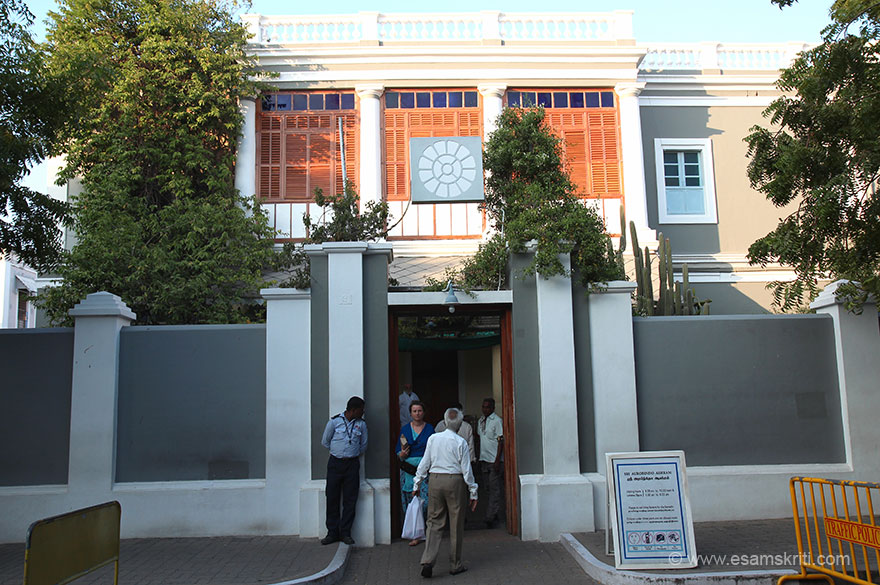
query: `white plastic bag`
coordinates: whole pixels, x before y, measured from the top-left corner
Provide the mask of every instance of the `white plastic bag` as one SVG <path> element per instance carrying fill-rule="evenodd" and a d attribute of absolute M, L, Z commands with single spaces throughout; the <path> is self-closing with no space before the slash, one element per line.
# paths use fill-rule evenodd
<path fill-rule="evenodd" d="M 424 519 L 422 515 L 421 505 L 421 501 L 418 496 L 414 496 L 407 508 L 401 536 L 405 539 L 414 540 L 421 540 L 425 538 L 425 526 Z"/>

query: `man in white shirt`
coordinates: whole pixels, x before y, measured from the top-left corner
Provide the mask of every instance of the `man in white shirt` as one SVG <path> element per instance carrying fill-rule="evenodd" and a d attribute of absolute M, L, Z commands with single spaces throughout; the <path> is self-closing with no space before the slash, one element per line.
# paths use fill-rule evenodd
<path fill-rule="evenodd" d="M 399 396 L 399 408 L 400 424 L 401 428 L 411 422 L 410 406 L 413 401 L 420 400 L 417 394 L 413 392 L 412 385 L 411 383 L 405 383 L 401 386 L 403 390 Z"/>
<path fill-rule="evenodd" d="M 470 462 L 476 462 L 476 456 L 474 442 L 473 427 L 464 419 L 460 428 L 457 433 L 461 437 L 467 442 L 470 454 Z M 435 432 L 439 433 L 445 430 L 445 421 L 441 420 L 435 427 Z M 462 416 L 464 416 L 461 403 L 452 404 L 452 407 L 457 409 L 462 412 Z"/>
<path fill-rule="evenodd" d="M 450 574 L 455 575 L 467 570 L 461 561 L 461 552 L 468 493 L 470 497 L 470 510 L 476 510 L 478 487 L 472 473 L 467 442 L 456 434 L 463 420 L 461 410 L 450 408 L 444 413 L 445 430 L 429 437 L 424 455 L 418 467 L 414 482 L 413 493 L 418 494 L 422 482 L 430 472 L 426 547 L 421 559 L 421 576 L 430 578 L 438 554 L 444 526 L 449 514 L 450 538 Z"/>
<path fill-rule="evenodd" d="M 478 422 L 478 435 L 480 439 L 480 454 L 479 458 L 482 481 L 484 481 L 489 493 L 485 520 L 487 528 L 493 528 L 498 519 L 501 506 L 503 483 L 502 448 L 503 444 L 503 431 L 501 418 L 495 412 L 495 399 L 486 397 L 482 404 L 483 415 Z"/>

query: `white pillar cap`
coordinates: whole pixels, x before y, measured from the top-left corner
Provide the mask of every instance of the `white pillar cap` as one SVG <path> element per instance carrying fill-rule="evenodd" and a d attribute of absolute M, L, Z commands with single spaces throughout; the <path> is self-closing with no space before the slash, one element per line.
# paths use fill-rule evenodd
<path fill-rule="evenodd" d="M 90 294 L 67 313 L 73 317 L 80 317 L 87 316 L 91 317 L 102 316 L 109 316 L 120 317 L 132 321 L 136 319 L 135 313 L 123 302 L 119 296 L 103 291 Z"/>

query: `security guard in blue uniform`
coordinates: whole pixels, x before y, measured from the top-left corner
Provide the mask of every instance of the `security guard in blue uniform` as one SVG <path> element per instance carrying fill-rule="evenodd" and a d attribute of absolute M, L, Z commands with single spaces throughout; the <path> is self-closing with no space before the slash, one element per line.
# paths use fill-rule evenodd
<path fill-rule="evenodd" d="M 326 490 L 326 524 L 328 533 L 320 542 L 325 545 L 342 540 L 345 544 L 352 545 L 351 529 L 354 521 L 359 488 L 359 456 L 365 452 L 367 445 L 367 427 L 363 418 L 365 402 L 361 397 L 353 396 L 349 400 L 345 411 L 331 418 L 326 425 L 322 438 L 322 445 L 330 451 L 327 469 Z M 340 497 L 342 501 L 342 515 L 340 520 Z"/>

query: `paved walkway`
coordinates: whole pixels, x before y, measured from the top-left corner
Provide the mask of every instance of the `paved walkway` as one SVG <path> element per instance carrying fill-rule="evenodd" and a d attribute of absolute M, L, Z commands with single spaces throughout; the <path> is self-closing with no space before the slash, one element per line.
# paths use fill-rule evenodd
<path fill-rule="evenodd" d="M 798 568 L 797 550 L 793 519 L 694 523 L 694 538 L 700 563 L 697 568 L 676 570 L 677 574 L 755 570 L 794 570 Z M 605 556 L 605 532 L 581 533 L 572 535 L 599 560 L 614 567 L 614 556 Z M 669 570 L 655 571 L 646 571 L 642 573 L 667 574 Z"/>
<path fill-rule="evenodd" d="M 613 558 L 605 555 L 604 532 L 573 535 L 559 543 L 523 542 L 500 529 L 465 531 L 464 559 L 468 572 L 453 577 L 448 574 L 448 538 L 444 540 L 432 580 L 457 585 L 508 585 L 531 584 L 576 585 L 656 584 L 664 582 L 720 583 L 717 578 L 706 578 L 707 574 L 727 573 L 735 582 L 773 585 L 776 575 L 796 569 L 796 548 L 791 519 L 761 521 L 696 523 L 695 536 L 701 567 L 675 571 L 614 571 Z M 122 541 L 119 582 L 124 585 L 251 585 L 281 583 L 325 572 L 339 550 L 337 561 L 345 557 L 344 571 L 335 571 L 325 583 L 335 582 L 354 585 L 392 585 L 425 584 L 419 573 L 419 561 L 424 545 L 410 547 L 403 541 L 371 548 L 348 548 L 343 545 L 321 546 L 317 540 L 294 537 L 220 537 L 204 538 L 135 539 Z M 0 545 L 0 585 L 19 585 L 22 581 L 24 546 L 19 544 Z M 79 580 L 77 584 L 112 583 L 112 569 L 108 567 Z"/>
<path fill-rule="evenodd" d="M 121 541 L 119 581 L 120 585 L 251 585 L 276 583 L 318 573 L 329 565 L 336 551 L 337 546 L 321 546 L 317 540 L 285 536 L 281 537 L 238 537 L 130 539 Z M 23 578 L 24 544 L 0 544 L 0 585 L 21 585 Z M 75 581 L 76 585 L 112 584 L 113 566 L 108 566 Z"/>
<path fill-rule="evenodd" d="M 449 575 L 449 540 L 445 537 L 434 570 L 434 576 L 428 581 L 420 576 L 420 560 L 425 544 L 410 548 L 405 541 L 397 541 L 389 546 L 379 546 L 369 549 L 353 549 L 342 583 L 348 585 L 395 585 L 422 584 L 438 581 L 452 585 L 537 585 L 541 584 L 564 585 L 598 585 L 578 565 L 561 543 L 524 542 L 500 529 L 490 530 L 465 530 L 463 557 L 467 572 L 454 576 Z"/>

